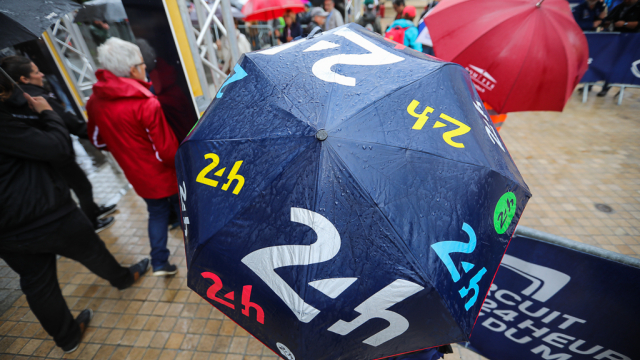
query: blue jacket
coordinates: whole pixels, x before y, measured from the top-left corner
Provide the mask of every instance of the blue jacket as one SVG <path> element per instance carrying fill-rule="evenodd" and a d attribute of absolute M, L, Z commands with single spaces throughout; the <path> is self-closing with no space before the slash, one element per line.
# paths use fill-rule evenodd
<path fill-rule="evenodd" d="M 387 30 L 391 29 L 396 26 L 403 28 L 409 28 L 405 31 L 404 44 L 405 46 L 409 46 L 415 50 L 422 51 L 422 44 L 415 41 L 419 34 L 418 28 L 411 21 L 404 19 L 400 19 L 394 21 Z"/>
<path fill-rule="evenodd" d="M 587 1 L 584 1 L 572 9 L 573 15 L 577 23 L 583 31 L 591 31 L 596 29 L 593 26 L 594 21 L 599 20 L 599 16 L 606 10 L 606 5 L 602 2 L 598 1 L 592 10 L 589 7 Z"/>

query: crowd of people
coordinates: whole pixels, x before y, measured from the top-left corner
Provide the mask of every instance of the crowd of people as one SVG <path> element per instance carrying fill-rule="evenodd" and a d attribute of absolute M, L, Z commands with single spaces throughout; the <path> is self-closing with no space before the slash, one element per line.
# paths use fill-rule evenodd
<path fill-rule="evenodd" d="M 573 15 L 577 23 L 584 32 L 594 32 L 607 31 L 625 33 L 636 33 L 640 32 L 640 1 L 636 0 L 585 0 L 572 9 Z M 596 96 L 604 97 L 610 89 L 609 83 L 606 81 L 601 90 Z"/>

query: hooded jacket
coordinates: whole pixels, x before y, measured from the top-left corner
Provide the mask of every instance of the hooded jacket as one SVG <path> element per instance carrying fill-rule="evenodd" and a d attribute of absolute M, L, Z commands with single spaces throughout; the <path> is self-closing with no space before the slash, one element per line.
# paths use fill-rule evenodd
<path fill-rule="evenodd" d="M 93 94 L 87 103 L 88 121 L 88 134 L 91 141 L 98 149 L 109 150 L 113 155 L 136 192 L 142 197 L 148 199 L 158 199 L 177 194 L 178 188 L 174 160 L 178 145 L 175 135 L 166 120 L 157 97 L 149 91 L 150 83 L 117 76 L 106 70 L 101 69 L 96 72 L 97 82 L 93 87 Z"/>
<path fill-rule="evenodd" d="M 62 120 L 55 112 L 48 110 L 38 114 L 29 109 L 26 101 L 21 101 L 22 92 L 15 92 L 11 98 L 0 102 L 0 205 L 0 239 L 12 236 L 35 229 L 58 219 L 77 208 L 71 197 L 67 184 L 52 165 L 52 162 L 66 161 L 71 155 L 71 145 L 68 132 Z"/>
<path fill-rule="evenodd" d="M 388 31 L 397 26 L 401 28 L 406 28 L 404 39 L 404 45 L 412 48 L 419 51 L 422 51 L 422 44 L 416 41 L 418 37 L 419 33 L 418 29 L 411 20 L 404 19 L 394 20 L 387 30 Z"/>

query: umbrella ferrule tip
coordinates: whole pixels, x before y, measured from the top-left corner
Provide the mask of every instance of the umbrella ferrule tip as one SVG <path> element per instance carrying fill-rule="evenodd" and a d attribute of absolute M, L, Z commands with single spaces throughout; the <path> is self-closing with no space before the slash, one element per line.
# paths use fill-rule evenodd
<path fill-rule="evenodd" d="M 319 141 L 323 141 L 327 139 L 328 137 L 328 133 L 323 129 L 319 129 L 321 130 L 318 130 L 315 136 Z"/>

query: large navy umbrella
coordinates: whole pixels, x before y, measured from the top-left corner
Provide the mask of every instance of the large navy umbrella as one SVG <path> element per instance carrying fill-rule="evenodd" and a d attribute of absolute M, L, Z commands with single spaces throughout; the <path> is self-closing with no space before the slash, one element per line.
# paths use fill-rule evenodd
<path fill-rule="evenodd" d="M 243 56 L 176 156 L 188 267 L 188 286 L 285 359 L 373 359 L 468 339 L 481 306 L 530 193 L 486 113 L 466 70 L 457 64 L 442 62 L 389 41 L 352 23 L 312 37 Z"/>

